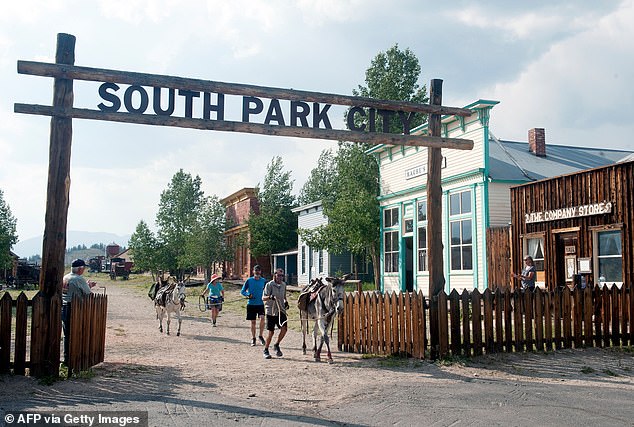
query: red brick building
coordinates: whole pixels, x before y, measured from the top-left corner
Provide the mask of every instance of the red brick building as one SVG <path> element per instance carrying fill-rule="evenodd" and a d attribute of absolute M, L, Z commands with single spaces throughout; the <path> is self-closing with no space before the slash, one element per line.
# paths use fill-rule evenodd
<path fill-rule="evenodd" d="M 225 206 L 228 224 L 228 228 L 225 234 L 227 238 L 227 242 L 230 247 L 235 247 L 234 257 L 233 261 L 227 261 L 224 270 L 227 274 L 227 278 L 235 280 L 244 280 L 251 275 L 252 268 L 255 264 L 259 264 L 262 268 L 264 277 L 270 277 L 270 263 L 267 257 L 257 259 L 252 257 L 249 249 L 250 235 L 247 222 L 251 214 L 259 214 L 259 203 L 256 195 L 255 188 L 244 188 L 219 201 Z"/>

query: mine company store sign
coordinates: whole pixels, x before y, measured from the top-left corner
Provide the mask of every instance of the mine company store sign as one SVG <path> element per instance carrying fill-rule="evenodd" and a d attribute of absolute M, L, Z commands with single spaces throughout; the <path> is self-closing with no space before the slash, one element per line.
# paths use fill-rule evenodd
<path fill-rule="evenodd" d="M 525 222 L 526 224 L 574 218 L 612 213 L 613 204 L 609 201 L 602 201 L 602 202 L 591 204 L 572 207 L 549 210 L 527 213 L 525 215 Z"/>

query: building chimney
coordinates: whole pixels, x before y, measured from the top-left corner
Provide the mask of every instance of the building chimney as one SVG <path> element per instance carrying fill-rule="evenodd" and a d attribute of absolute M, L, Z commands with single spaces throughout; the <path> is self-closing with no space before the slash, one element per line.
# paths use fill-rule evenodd
<path fill-rule="evenodd" d="M 546 156 L 545 136 L 545 132 L 544 128 L 533 128 L 528 131 L 528 141 L 529 151 L 537 156 L 544 157 Z"/>

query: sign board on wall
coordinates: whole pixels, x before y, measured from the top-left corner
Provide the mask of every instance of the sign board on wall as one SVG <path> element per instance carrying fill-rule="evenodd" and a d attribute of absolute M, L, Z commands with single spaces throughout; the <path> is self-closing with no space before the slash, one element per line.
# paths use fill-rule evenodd
<path fill-rule="evenodd" d="M 566 219 L 597 215 L 611 213 L 612 211 L 613 203 L 609 201 L 603 201 L 598 203 L 558 209 L 527 213 L 525 215 L 525 224 L 550 221 L 562 219 Z"/>
<path fill-rule="evenodd" d="M 405 179 L 408 180 L 417 177 L 422 176 L 427 174 L 427 165 L 418 165 L 418 166 L 405 170 Z M 446 166 L 446 157 L 442 157 L 442 161 L 441 168 L 445 168 Z"/>

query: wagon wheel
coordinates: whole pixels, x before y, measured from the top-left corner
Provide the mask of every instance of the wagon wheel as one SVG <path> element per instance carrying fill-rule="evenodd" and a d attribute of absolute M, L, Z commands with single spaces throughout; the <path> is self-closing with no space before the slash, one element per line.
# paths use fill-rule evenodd
<path fill-rule="evenodd" d="M 198 307 L 201 312 L 205 312 L 207 309 L 207 304 L 206 297 L 204 296 L 199 296 Z"/>

